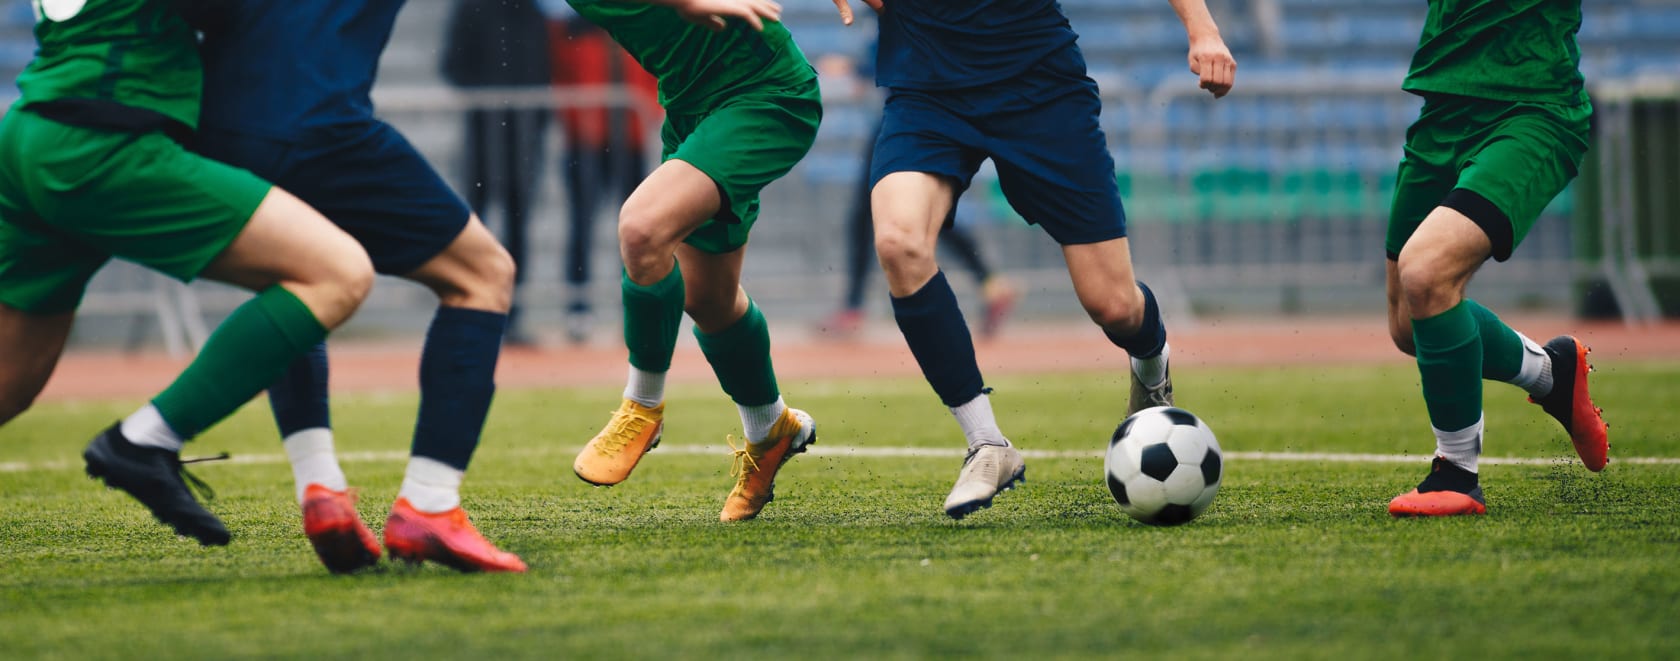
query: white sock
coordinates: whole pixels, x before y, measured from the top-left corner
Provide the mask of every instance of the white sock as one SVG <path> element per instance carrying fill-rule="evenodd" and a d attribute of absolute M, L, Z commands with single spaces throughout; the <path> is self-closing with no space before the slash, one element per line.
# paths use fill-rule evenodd
<path fill-rule="evenodd" d="M 658 406 L 663 400 L 663 395 L 666 373 L 662 372 L 647 372 L 630 365 L 627 385 L 622 396 L 649 408 Z"/>
<path fill-rule="evenodd" d="M 120 430 L 123 436 L 135 445 L 155 447 L 179 453 L 183 447 L 184 441 L 166 422 L 154 405 L 149 403 L 122 421 Z"/>
<path fill-rule="evenodd" d="M 284 439 L 283 444 L 294 474 L 296 495 L 299 502 L 303 501 L 305 488 L 311 484 L 318 484 L 335 491 L 344 491 L 349 487 L 335 455 L 332 431 L 328 428 L 317 427 L 296 431 Z"/>
<path fill-rule="evenodd" d="M 987 393 L 981 393 L 969 402 L 950 409 L 962 429 L 970 448 L 987 444 L 1007 447 L 1011 445 L 997 425 Z"/>
<path fill-rule="evenodd" d="M 1450 432 L 1432 428 L 1437 440 L 1436 454 L 1465 470 L 1474 473 L 1478 472 L 1479 455 L 1482 451 L 1482 443 L 1485 415 L 1475 423 L 1464 429 Z"/>
<path fill-rule="evenodd" d="M 1134 357 L 1130 359 L 1131 367 L 1141 383 L 1148 388 L 1158 387 L 1167 376 L 1167 368 L 1170 349 L 1170 345 L 1164 343 L 1161 352 L 1155 357 L 1142 359 Z"/>
<path fill-rule="evenodd" d="M 451 510 L 460 505 L 459 488 L 464 475 L 463 471 L 438 461 L 424 457 L 415 456 L 411 458 L 398 494 L 398 498 L 406 498 L 417 510 L 427 513 L 439 513 Z"/>
<path fill-rule="evenodd" d="M 744 431 L 749 442 L 756 444 L 762 443 L 768 439 L 771 429 L 787 408 L 782 398 L 778 397 L 773 403 L 767 405 L 753 406 L 738 405 L 743 424 Z"/>
<path fill-rule="evenodd" d="M 1522 340 L 1524 349 L 1521 367 L 1518 374 L 1509 382 L 1522 388 L 1535 397 L 1542 397 L 1550 393 L 1553 383 L 1552 365 L 1550 357 L 1541 346 L 1526 336 L 1519 333 L 1518 337 Z"/>

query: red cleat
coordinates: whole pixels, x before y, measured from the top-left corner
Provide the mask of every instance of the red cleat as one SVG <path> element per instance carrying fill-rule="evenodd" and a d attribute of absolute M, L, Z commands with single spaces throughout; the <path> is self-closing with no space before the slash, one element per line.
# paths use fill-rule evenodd
<path fill-rule="evenodd" d="M 1463 469 L 1440 457 L 1436 457 L 1432 462 L 1431 472 L 1415 489 L 1392 499 L 1387 509 L 1393 517 L 1433 516 L 1484 515 L 1487 510 L 1477 474 Z"/>
<path fill-rule="evenodd" d="M 1595 472 L 1602 470 L 1608 462 L 1608 426 L 1602 418 L 1602 411 L 1593 404 L 1588 392 L 1588 374 L 1593 370 L 1585 358 L 1591 350 L 1575 338 L 1567 335 L 1554 338 L 1546 343 L 1544 350 L 1552 359 L 1553 390 L 1542 398 L 1529 397 L 1529 401 L 1539 405 L 1562 425 L 1570 437 L 1576 451 L 1588 470 Z"/>
<path fill-rule="evenodd" d="M 1393 517 L 1482 515 L 1486 514 L 1486 505 L 1478 498 L 1481 489 L 1477 488 L 1474 492 L 1468 494 L 1454 491 L 1446 491 L 1420 492 L 1416 489 L 1396 497 L 1389 504 L 1388 511 Z"/>
<path fill-rule="evenodd" d="M 355 507 L 355 496 L 348 491 L 336 491 L 319 484 L 311 484 L 306 487 L 302 504 L 304 531 L 322 562 L 332 573 L 350 573 L 376 564 L 380 556 L 380 548 L 374 535 L 362 521 Z"/>
<path fill-rule="evenodd" d="M 393 558 L 415 564 L 428 559 L 463 572 L 525 572 L 528 566 L 516 555 L 499 550 L 476 531 L 463 508 L 457 507 L 449 511 L 435 514 L 421 512 L 413 507 L 406 498 L 399 498 L 393 506 L 385 528 L 385 545 Z"/>

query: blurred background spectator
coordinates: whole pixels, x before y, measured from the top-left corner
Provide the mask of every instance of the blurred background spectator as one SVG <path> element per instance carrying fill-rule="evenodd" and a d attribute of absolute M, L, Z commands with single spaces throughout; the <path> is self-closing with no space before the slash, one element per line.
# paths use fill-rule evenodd
<path fill-rule="evenodd" d="M 648 139 L 659 126 L 657 81 L 601 29 L 566 7 L 551 10 L 549 26 L 554 84 L 563 90 L 579 86 L 626 86 L 633 97 L 633 104 L 572 102 L 562 105 L 558 111 L 565 139 L 560 159 L 561 178 L 567 195 L 567 224 L 562 271 L 566 286 L 565 328 L 568 339 L 577 344 L 588 340 L 594 317 L 589 291 L 595 223 L 600 212 L 611 212 L 616 219 L 617 209 L 648 172 Z"/>
<path fill-rule="evenodd" d="M 548 112 L 540 107 L 522 107 L 510 101 L 467 111 L 463 135 L 467 179 L 462 191 L 470 206 L 488 223 L 491 204 L 502 212 L 502 239 L 519 268 L 516 280 L 515 305 L 509 316 L 508 342 L 528 345 L 531 341 L 521 324 L 518 285 L 524 282 L 527 263 L 527 227 L 537 177 L 541 170 Z M 549 34 L 536 0 L 457 0 L 449 20 L 442 64 L 443 77 L 454 86 L 469 89 L 514 89 L 522 87 L 545 87 L 550 84 Z"/>

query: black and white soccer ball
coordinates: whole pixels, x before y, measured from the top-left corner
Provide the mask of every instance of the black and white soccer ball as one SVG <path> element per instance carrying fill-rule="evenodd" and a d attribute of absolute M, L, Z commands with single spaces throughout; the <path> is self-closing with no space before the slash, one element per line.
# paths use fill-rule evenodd
<path fill-rule="evenodd" d="M 1177 525 L 1187 522 L 1204 512 L 1212 502 L 1220 486 L 1223 465 L 1221 448 L 1211 429 L 1195 415 L 1183 409 L 1172 407 L 1155 407 L 1139 411 L 1122 422 L 1113 434 L 1105 459 L 1106 484 L 1123 511 L 1138 521 L 1153 525 Z"/>

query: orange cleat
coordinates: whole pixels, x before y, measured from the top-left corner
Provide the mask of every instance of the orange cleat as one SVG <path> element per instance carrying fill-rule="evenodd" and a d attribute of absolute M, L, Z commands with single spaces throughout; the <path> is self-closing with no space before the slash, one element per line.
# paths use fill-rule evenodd
<path fill-rule="evenodd" d="M 1608 424 L 1602 419 L 1602 410 L 1593 404 L 1588 391 L 1588 374 L 1593 370 L 1586 357 L 1591 350 L 1574 337 L 1564 335 L 1551 339 L 1543 348 L 1552 360 L 1553 387 L 1551 392 L 1541 398 L 1529 397 L 1529 401 L 1539 405 L 1563 426 L 1570 437 L 1576 451 L 1588 470 L 1595 472 L 1603 470 L 1609 460 Z"/>
<path fill-rule="evenodd" d="M 322 562 L 332 573 L 350 573 L 376 564 L 380 556 L 380 549 L 377 540 L 361 519 L 355 507 L 355 496 L 349 491 L 335 491 L 321 484 L 311 484 L 306 487 L 302 507 L 304 531 Z"/>
<path fill-rule="evenodd" d="M 739 480 L 728 496 L 720 515 L 720 521 L 728 522 L 752 519 L 773 499 L 773 481 L 780 468 L 794 455 L 805 451 L 809 445 L 816 442 L 815 426 L 810 414 L 788 407 L 773 426 L 766 442 L 762 444 L 747 443 L 743 448 L 735 449 L 735 466 L 732 472 Z"/>
<path fill-rule="evenodd" d="M 415 565 L 427 559 L 464 572 L 525 572 L 528 566 L 516 555 L 499 550 L 476 531 L 463 508 L 457 507 L 449 511 L 435 514 L 421 512 L 414 508 L 406 498 L 399 498 L 393 506 L 385 528 L 385 544 L 392 557 Z"/>
<path fill-rule="evenodd" d="M 626 480 L 644 454 L 658 445 L 662 432 L 663 403 L 650 409 L 626 397 L 614 412 L 607 426 L 588 443 L 574 460 L 574 472 L 581 480 L 597 486 L 610 486 Z"/>
<path fill-rule="evenodd" d="M 1487 511 L 1477 474 L 1456 466 L 1443 457 L 1437 457 L 1433 460 L 1431 473 L 1414 490 L 1396 497 L 1389 502 L 1388 512 L 1395 517 L 1431 516 L 1484 515 Z"/>

